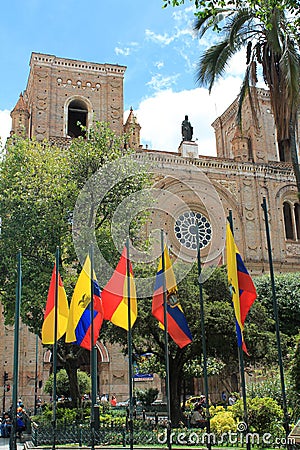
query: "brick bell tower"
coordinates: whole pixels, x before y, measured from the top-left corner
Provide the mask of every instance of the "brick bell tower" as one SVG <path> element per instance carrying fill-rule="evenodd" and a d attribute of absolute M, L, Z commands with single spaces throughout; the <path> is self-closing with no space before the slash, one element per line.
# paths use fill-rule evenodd
<path fill-rule="evenodd" d="M 26 89 L 19 99 L 11 114 L 12 120 L 12 132 L 30 138 L 34 137 L 38 140 L 47 139 L 60 142 L 66 139 L 80 136 L 83 132 L 77 122 L 89 128 L 94 120 L 108 122 L 113 130 L 118 134 L 123 133 L 123 83 L 126 67 L 112 64 L 101 64 L 62 58 L 51 55 L 36 53 L 32 53 L 30 61 L 30 71 Z"/>

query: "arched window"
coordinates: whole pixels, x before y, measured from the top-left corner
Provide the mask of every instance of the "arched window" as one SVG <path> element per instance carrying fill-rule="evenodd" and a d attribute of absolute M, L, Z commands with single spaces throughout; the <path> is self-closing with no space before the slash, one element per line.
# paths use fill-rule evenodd
<path fill-rule="evenodd" d="M 300 204 L 286 201 L 283 204 L 283 211 L 285 231 L 285 235 L 286 239 L 297 241 L 300 241 Z"/>
<path fill-rule="evenodd" d="M 291 157 L 290 146 L 287 140 L 278 143 L 279 155 L 279 160 L 283 162 L 291 162 Z"/>
<path fill-rule="evenodd" d="M 284 202 L 283 207 L 284 219 L 285 229 L 285 233 L 286 239 L 294 239 L 293 227 L 292 216 L 291 207 L 290 203 L 286 202 Z"/>
<path fill-rule="evenodd" d="M 79 99 L 76 99 L 71 101 L 68 107 L 68 120 L 67 133 L 69 137 L 75 138 L 80 136 L 84 136 L 85 132 L 81 130 L 81 125 L 85 127 L 87 126 L 87 120 L 88 110 L 85 102 Z"/>
<path fill-rule="evenodd" d="M 295 224 L 296 230 L 297 240 L 300 240 L 300 207 L 299 203 L 296 203 L 294 206 Z"/>

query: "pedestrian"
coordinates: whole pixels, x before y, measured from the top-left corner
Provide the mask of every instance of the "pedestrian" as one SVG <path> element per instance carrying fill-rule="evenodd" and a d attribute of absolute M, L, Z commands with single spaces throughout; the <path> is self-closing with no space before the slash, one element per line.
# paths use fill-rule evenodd
<path fill-rule="evenodd" d="M 201 407 L 206 407 L 206 399 L 205 395 L 201 395 L 200 397 L 199 404 Z"/>
<path fill-rule="evenodd" d="M 227 400 L 227 395 L 225 391 L 222 391 L 221 396 L 222 402 L 225 404 Z"/>
<path fill-rule="evenodd" d="M 107 402 L 107 395 L 106 394 L 102 394 L 100 400 L 102 402 Z"/>
<path fill-rule="evenodd" d="M 11 429 L 12 426 L 11 419 L 8 413 L 6 412 L 2 418 L 1 427 L 1 436 L 5 438 L 6 438 L 10 437 Z"/>
<path fill-rule="evenodd" d="M 16 428 L 17 436 L 20 440 L 22 436 L 22 433 L 25 429 L 25 421 L 24 423 L 22 415 L 18 414 L 17 415 L 17 419 Z"/>
<path fill-rule="evenodd" d="M 117 403 L 116 396 L 112 395 L 110 403 L 112 407 L 115 407 Z"/>
<path fill-rule="evenodd" d="M 236 398 L 234 394 L 231 394 L 228 399 L 228 405 L 231 406 L 235 404 L 236 402 Z"/>

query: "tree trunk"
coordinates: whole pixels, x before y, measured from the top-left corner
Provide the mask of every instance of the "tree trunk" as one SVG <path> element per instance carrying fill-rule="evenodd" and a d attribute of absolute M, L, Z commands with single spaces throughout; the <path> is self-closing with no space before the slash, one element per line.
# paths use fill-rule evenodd
<path fill-rule="evenodd" d="M 295 130 L 295 125 L 294 127 L 292 123 L 290 123 L 290 147 L 292 163 L 295 176 L 298 194 L 298 198 L 300 201 L 300 174 L 299 163 L 298 158 L 296 141 Z"/>
<path fill-rule="evenodd" d="M 65 368 L 68 376 L 69 381 L 70 391 L 71 403 L 73 407 L 77 407 L 79 406 L 81 401 L 81 397 L 78 384 L 77 373 L 77 360 L 72 358 L 66 360 L 65 364 Z"/>
<path fill-rule="evenodd" d="M 277 139 L 280 155 L 281 155 L 280 160 L 291 162 L 293 167 L 294 175 L 295 175 L 298 197 L 300 200 L 300 171 L 298 157 L 296 139 L 296 126 L 291 118 L 289 125 L 289 139 L 279 140 Z M 278 132 L 277 135 L 278 137 Z"/>
<path fill-rule="evenodd" d="M 170 358 L 170 396 L 171 418 L 172 426 L 174 427 L 178 426 L 179 422 L 183 422 L 184 418 L 182 410 L 181 411 L 180 401 L 181 383 L 183 379 L 182 371 L 176 359 L 172 360 Z"/>

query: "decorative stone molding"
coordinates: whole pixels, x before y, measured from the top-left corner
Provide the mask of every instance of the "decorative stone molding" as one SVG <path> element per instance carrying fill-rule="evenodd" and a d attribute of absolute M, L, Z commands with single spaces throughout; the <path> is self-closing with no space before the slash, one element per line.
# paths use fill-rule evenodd
<path fill-rule="evenodd" d="M 100 83 L 93 83 L 89 81 L 75 79 L 73 80 L 69 78 L 65 80 L 63 80 L 60 76 L 57 80 L 57 85 L 60 87 L 71 87 L 84 90 L 89 89 L 93 91 L 100 89 L 101 85 Z"/>
<path fill-rule="evenodd" d="M 260 164 L 256 164 L 248 162 L 241 163 L 220 158 L 202 156 L 196 159 L 191 159 L 183 158 L 174 153 L 152 152 L 151 151 L 146 153 L 150 159 L 158 164 L 170 164 L 173 166 L 181 166 L 185 171 L 185 167 L 194 165 L 205 170 L 211 169 L 211 171 L 224 172 L 228 174 L 232 173 L 241 175 L 254 174 L 257 176 L 268 177 L 278 181 L 293 183 L 295 182 L 295 178 L 292 166 L 290 163 L 284 163 Z M 145 151 L 141 150 L 136 153 L 135 158 L 138 159 L 143 159 Z"/>
<path fill-rule="evenodd" d="M 230 193 L 235 199 L 236 200 L 238 200 L 237 191 L 237 184 L 235 181 L 223 180 L 217 180 L 217 184 L 221 185 L 223 188 L 227 189 Z"/>
<path fill-rule="evenodd" d="M 53 55 L 42 54 L 38 53 L 32 53 L 31 62 L 39 63 L 42 66 L 58 66 L 64 68 L 78 69 L 91 72 L 92 71 L 102 72 L 104 74 L 112 73 L 116 76 L 123 76 L 126 70 L 126 66 L 115 65 L 111 64 L 103 64 L 93 63 L 75 60 L 57 57 Z"/>
<path fill-rule="evenodd" d="M 286 249 L 288 256 L 300 256 L 300 245 L 295 243 L 295 244 L 290 243 L 286 245 Z"/>

